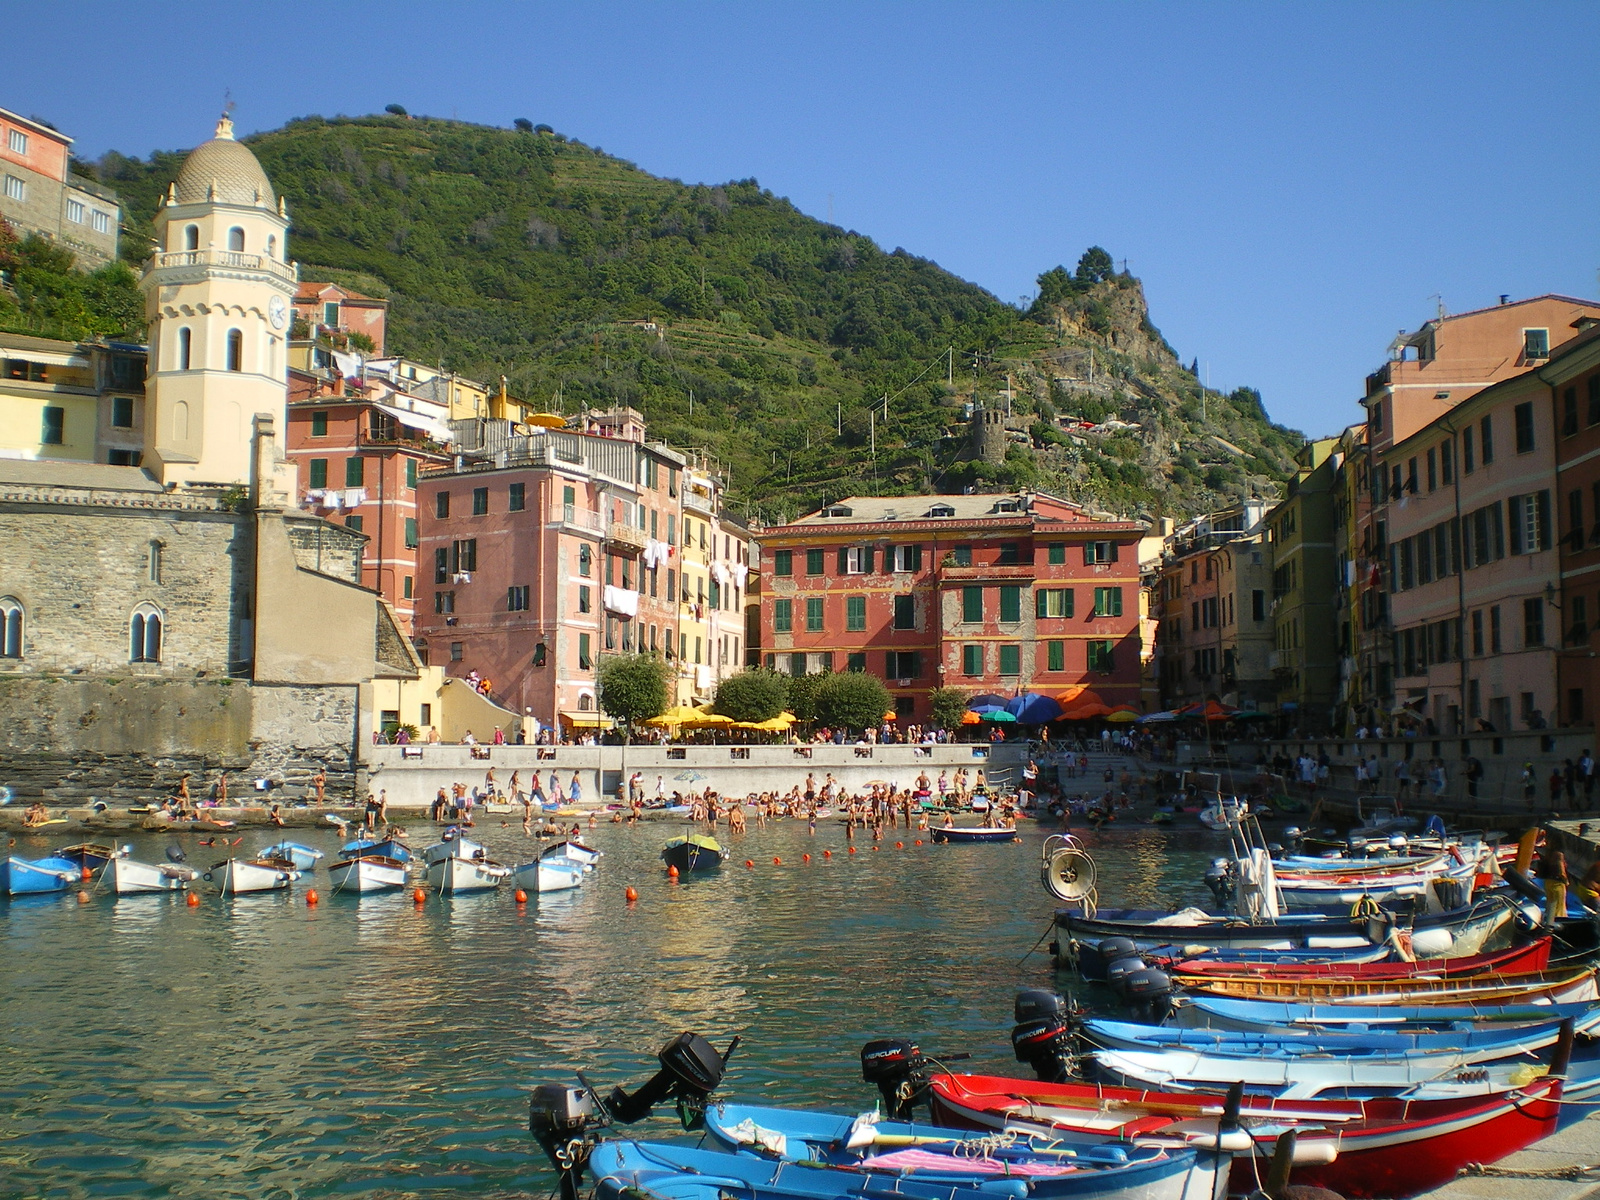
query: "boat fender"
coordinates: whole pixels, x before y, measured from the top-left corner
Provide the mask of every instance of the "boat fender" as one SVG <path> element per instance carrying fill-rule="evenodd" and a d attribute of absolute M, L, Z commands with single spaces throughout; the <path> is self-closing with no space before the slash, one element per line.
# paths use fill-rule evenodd
<path fill-rule="evenodd" d="M 1449 928 L 1432 927 L 1413 931 L 1411 935 L 1411 948 L 1416 959 L 1442 958 L 1448 955 L 1454 947 L 1455 940 Z"/>
<path fill-rule="evenodd" d="M 1231 1153 L 1249 1153 L 1254 1147 L 1254 1142 L 1250 1134 L 1243 1130 L 1232 1130 L 1218 1133 L 1198 1134 L 1187 1138 L 1186 1143 L 1199 1149 L 1218 1150 Z"/>
<path fill-rule="evenodd" d="M 1543 890 L 1525 874 L 1514 867 L 1506 867 L 1503 872 L 1504 881 L 1516 892 L 1523 897 L 1542 903 L 1544 899 Z"/>
<path fill-rule="evenodd" d="M 988 1193 L 1015 1197 L 1019 1200 L 1023 1200 L 1030 1195 L 1031 1184 L 1025 1180 L 1017 1179 L 1000 1179 L 996 1180 L 985 1180 L 977 1185 L 976 1190 Z M 903 1193 L 890 1188 L 878 1190 L 863 1190 L 863 1196 L 875 1198 L 880 1195 L 886 1199 L 892 1197 L 896 1200 L 901 1200 Z"/>

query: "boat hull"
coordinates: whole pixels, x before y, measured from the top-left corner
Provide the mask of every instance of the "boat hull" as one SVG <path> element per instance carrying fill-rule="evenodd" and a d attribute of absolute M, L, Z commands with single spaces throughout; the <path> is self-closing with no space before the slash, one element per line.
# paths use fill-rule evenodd
<path fill-rule="evenodd" d="M 118 856 L 108 864 L 102 878 L 102 883 L 118 896 L 165 893 L 186 890 L 192 881 L 198 878 L 198 872 L 191 868 L 164 864 L 149 864 Z"/>
<path fill-rule="evenodd" d="M 61 892 L 82 881 L 83 869 L 79 864 L 63 858 L 49 858 L 29 860 L 8 856 L 0 859 L 0 894 L 12 896 Z"/>
<path fill-rule="evenodd" d="M 517 867 L 511 872 L 510 883 L 525 890 L 547 893 L 574 889 L 582 883 L 583 865 L 561 858 L 543 859 Z"/>
<path fill-rule="evenodd" d="M 951 828 L 933 828 L 930 836 L 933 841 L 953 844 L 966 843 L 998 843 L 1015 842 L 1021 839 L 1015 829 L 1001 829 L 949 827 Z"/>
<path fill-rule="evenodd" d="M 498 889 L 508 873 L 507 869 L 488 862 L 460 858 L 452 856 L 428 864 L 426 877 L 429 885 L 442 894 L 451 895 L 477 893 Z"/>
<path fill-rule="evenodd" d="M 335 892 L 369 893 L 403 888 L 407 881 L 406 864 L 398 860 L 380 855 L 363 855 L 358 858 L 345 860 L 329 866 L 329 875 Z"/>
<path fill-rule="evenodd" d="M 698 839 L 674 839 L 663 848 L 661 856 L 665 865 L 676 868 L 681 872 L 710 870 L 722 867 L 727 854 L 713 838 Z"/>
<path fill-rule="evenodd" d="M 230 859 L 207 872 L 204 877 L 217 883 L 223 896 L 257 893 L 287 889 L 294 880 L 299 878 L 299 872 L 286 862 L 253 862 L 244 860 Z"/>

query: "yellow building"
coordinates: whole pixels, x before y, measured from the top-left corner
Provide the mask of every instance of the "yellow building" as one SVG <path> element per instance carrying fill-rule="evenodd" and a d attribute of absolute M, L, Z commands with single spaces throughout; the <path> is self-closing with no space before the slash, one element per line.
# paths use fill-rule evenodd
<path fill-rule="evenodd" d="M 0 457 L 93 462 L 95 457 L 99 402 L 91 357 L 75 343 L 20 335 L 0 333 Z"/>

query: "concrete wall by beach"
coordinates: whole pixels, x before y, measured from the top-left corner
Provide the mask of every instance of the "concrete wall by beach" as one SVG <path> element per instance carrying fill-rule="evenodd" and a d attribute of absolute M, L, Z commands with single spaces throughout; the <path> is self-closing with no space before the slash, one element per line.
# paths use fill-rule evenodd
<path fill-rule="evenodd" d="M 482 746 L 475 748 L 456 745 L 398 747 L 362 745 L 369 790 L 385 790 L 392 806 L 427 806 L 441 786 L 448 789 L 453 782 L 482 787 L 487 770 L 493 768 L 497 786 L 504 792 L 513 771 L 519 771 L 524 789 L 537 769 L 547 790 L 550 770 L 558 771 L 565 791 L 574 770 L 579 776 L 583 803 L 596 803 L 602 796 L 600 782 L 603 771 L 605 800 L 614 800 L 624 773 L 641 772 L 646 796 L 653 796 L 659 775 L 666 793 L 713 790 L 727 796 L 766 791 L 786 792 L 813 774 L 819 787 L 830 772 L 848 790 L 862 791 L 870 781 L 884 781 L 910 789 L 921 771 L 936 783 L 938 771 L 966 767 L 971 775 L 981 768 L 997 779 L 1007 770 L 1015 783 L 1026 760 L 1026 744 L 1017 741 L 996 745 L 960 743 L 934 746 L 690 746 L 630 745 L 595 747 Z M 740 750 L 748 752 L 748 758 L 733 757 Z"/>

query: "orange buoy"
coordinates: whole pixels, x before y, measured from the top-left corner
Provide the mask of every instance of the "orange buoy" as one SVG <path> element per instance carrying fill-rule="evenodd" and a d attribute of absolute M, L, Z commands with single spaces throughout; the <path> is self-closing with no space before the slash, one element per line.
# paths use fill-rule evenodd
<path fill-rule="evenodd" d="M 305 895 L 305 900 L 308 907 L 313 907 L 317 905 L 319 901 L 319 895 L 315 889 L 308 889 Z"/>
<path fill-rule="evenodd" d="M 849 847 L 849 854 L 853 855 L 857 853 L 857 848 L 853 845 Z"/>
<path fill-rule="evenodd" d="M 638 896 L 637 891 L 632 886 L 628 886 L 625 890 L 625 899 L 627 903 L 631 905 L 637 902 Z"/>
<path fill-rule="evenodd" d="M 679 878 L 679 869 L 674 865 L 669 865 L 667 872 L 668 877 L 675 880 Z"/>
<path fill-rule="evenodd" d="M 802 857 L 803 862 L 807 862 L 807 863 L 811 861 L 811 855 L 808 853 L 804 853 Z"/>
<path fill-rule="evenodd" d="M 904 849 L 904 843 L 896 841 L 895 846 L 896 849 Z"/>
<path fill-rule="evenodd" d="M 824 858 L 831 858 L 831 849 L 826 849 L 824 852 Z"/>
<path fill-rule="evenodd" d="M 86 882 L 92 879 L 92 869 L 84 865 L 81 872 L 81 879 Z"/>
<path fill-rule="evenodd" d="M 754 865 L 753 860 L 746 859 L 744 864 L 747 869 L 753 869 Z"/>
<path fill-rule="evenodd" d="M 519 888 L 514 894 L 515 901 L 519 904 L 526 904 L 528 897 L 526 891 Z"/>
<path fill-rule="evenodd" d="M 200 898 L 196 893 L 190 892 L 187 897 L 186 904 L 190 907 L 195 907 L 200 905 Z"/>
<path fill-rule="evenodd" d="M 89 903 L 91 899 L 90 892 L 81 889 L 77 894 L 77 899 L 80 904 Z"/>
<path fill-rule="evenodd" d="M 876 852 L 881 849 L 877 844 L 871 845 L 871 851 Z"/>
<path fill-rule="evenodd" d="M 920 846 L 924 844 L 922 839 L 915 839 L 915 846 Z"/>
<path fill-rule="evenodd" d="M 781 865 L 781 858 L 777 856 L 774 856 L 773 861 L 773 865 Z"/>
<path fill-rule="evenodd" d="M 419 887 L 413 891 L 413 900 L 419 906 L 425 902 L 426 896 L 425 890 Z"/>

